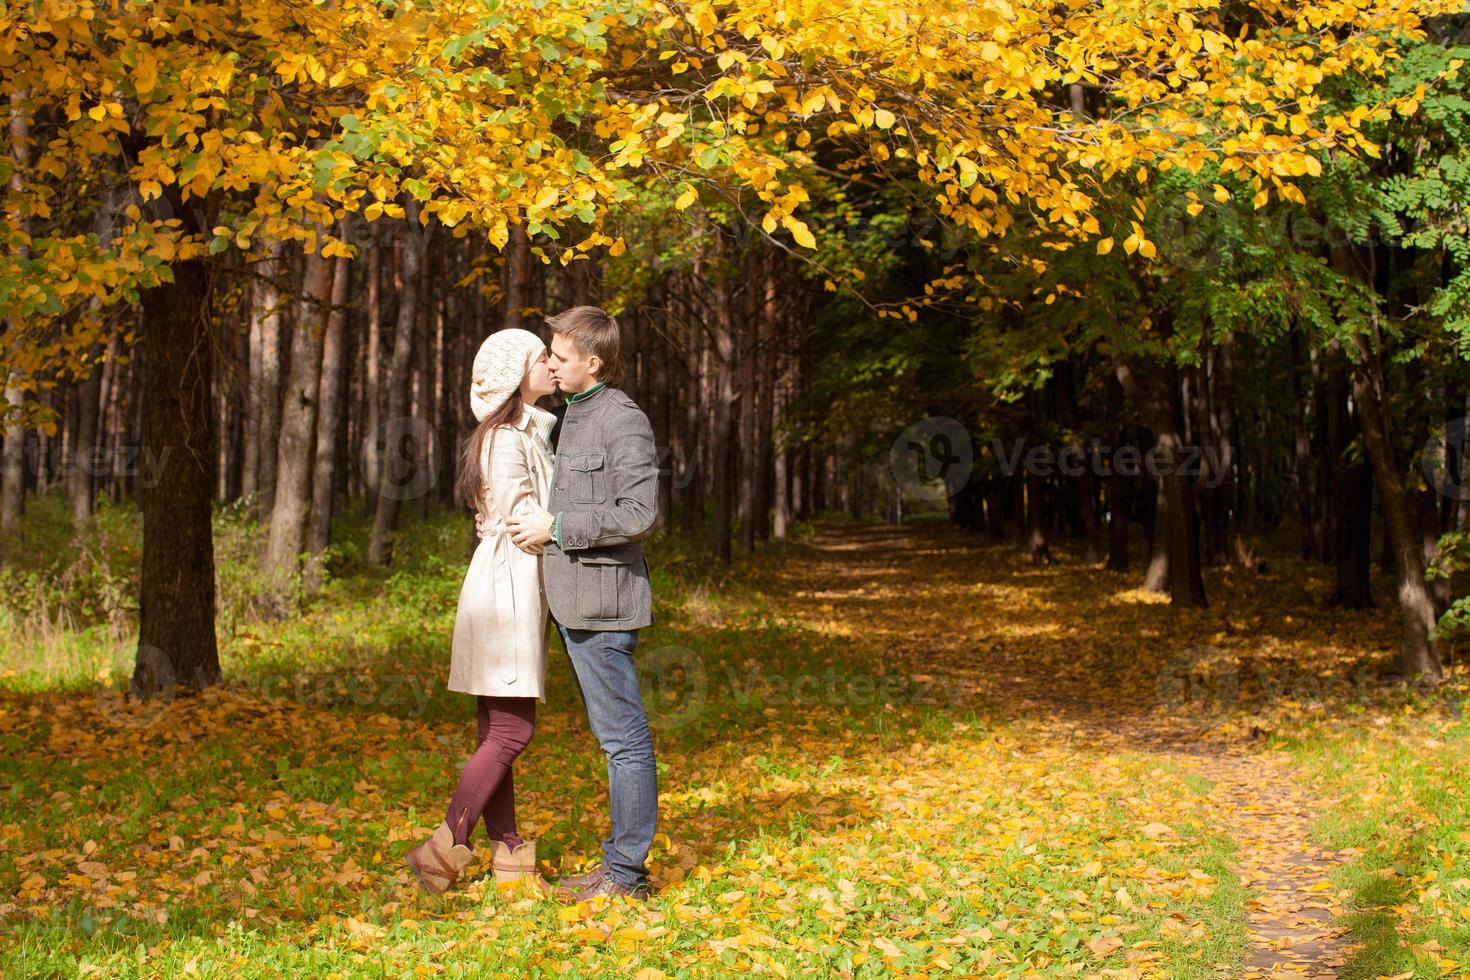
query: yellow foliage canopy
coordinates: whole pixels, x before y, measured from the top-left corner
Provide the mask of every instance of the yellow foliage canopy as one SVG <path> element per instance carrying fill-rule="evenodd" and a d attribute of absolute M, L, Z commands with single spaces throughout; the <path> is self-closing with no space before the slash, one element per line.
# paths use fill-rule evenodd
<path fill-rule="evenodd" d="M 14 170 L 6 195 L 0 305 L 12 325 L 2 359 L 25 377 L 42 361 L 74 360 L 96 334 L 80 327 L 64 342 L 49 335 L 62 315 L 128 300 L 167 277 L 167 265 L 224 249 L 292 239 L 337 254 L 351 246 L 320 233 L 346 214 L 400 219 L 409 196 L 421 202 L 420 216 L 503 245 L 513 223 L 555 236 L 572 222 L 584 226 L 570 252 L 622 244 L 600 232 L 603 217 L 633 199 L 636 185 L 652 177 L 679 187 L 677 206 L 692 207 L 703 184 L 754 197 L 764 229 L 786 228 L 800 248 L 821 247 L 809 224 L 793 215 L 808 200 L 800 179 L 815 166 L 920 181 L 943 216 L 981 237 L 1006 230 L 1017 205 L 1090 235 L 1095 188 L 1118 171 L 1176 165 L 1266 179 L 1286 200 L 1300 196 L 1291 181 L 1318 174 L 1323 154 L 1375 149 L 1358 131 L 1393 105 L 1333 114 L 1317 94 L 1324 80 L 1347 73 L 1377 76 L 1392 66 L 1396 37 L 1416 35 L 1421 19 L 1450 5 L 1331 0 L 1302 8 L 1259 0 L 1247 27 L 1213 2 L 1182 4 L 965 0 L 610 0 L 599 5 L 532 2 L 283 4 L 260 0 L 103 5 L 90 0 L 49 0 L 0 12 L 0 75 L 10 102 Z M 1106 111 L 1075 114 L 1067 91 L 1075 84 L 1104 92 Z"/>

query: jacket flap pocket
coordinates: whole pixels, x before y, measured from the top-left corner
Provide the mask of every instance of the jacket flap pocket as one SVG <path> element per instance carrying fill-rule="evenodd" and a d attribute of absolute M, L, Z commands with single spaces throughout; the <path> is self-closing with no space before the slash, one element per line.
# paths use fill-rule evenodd
<path fill-rule="evenodd" d="M 568 468 L 572 470 L 585 471 L 602 469 L 604 465 L 605 453 L 590 453 L 576 456 L 570 456 L 567 460 Z"/>
<path fill-rule="evenodd" d="M 625 565 L 630 563 L 630 557 L 605 551 L 589 552 L 578 553 L 577 558 L 580 564 L 595 565 Z"/>

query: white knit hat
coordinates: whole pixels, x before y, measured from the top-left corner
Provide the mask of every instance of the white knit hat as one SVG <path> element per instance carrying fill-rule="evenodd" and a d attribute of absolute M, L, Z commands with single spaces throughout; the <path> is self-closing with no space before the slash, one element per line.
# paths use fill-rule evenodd
<path fill-rule="evenodd" d="M 525 329 L 509 328 L 492 333 L 482 344 L 474 360 L 470 390 L 471 405 L 477 421 L 482 421 L 518 391 L 528 370 L 545 349 L 544 341 Z"/>

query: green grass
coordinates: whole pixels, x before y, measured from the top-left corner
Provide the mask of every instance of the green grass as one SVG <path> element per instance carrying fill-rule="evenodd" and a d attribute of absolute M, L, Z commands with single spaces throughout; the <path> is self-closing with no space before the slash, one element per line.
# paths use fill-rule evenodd
<path fill-rule="evenodd" d="M 1340 973 L 1346 979 L 1386 976 L 1470 976 L 1470 765 L 1470 723 L 1444 716 L 1441 699 L 1404 694 L 1396 707 L 1384 705 L 1353 724 L 1323 724 L 1286 740 L 1322 792 L 1337 802 L 1313 827 L 1320 843 L 1352 852 L 1334 880 L 1350 893 L 1350 938 L 1362 947 Z"/>

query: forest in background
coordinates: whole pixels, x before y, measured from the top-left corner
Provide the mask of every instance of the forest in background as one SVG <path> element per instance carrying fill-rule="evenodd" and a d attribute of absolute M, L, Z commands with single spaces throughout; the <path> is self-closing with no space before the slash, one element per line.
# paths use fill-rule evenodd
<path fill-rule="evenodd" d="M 1014 7 L 1008 3 L 871 3 L 834 18 L 804 4 L 604 2 L 317 6 L 265 3 L 108 5 L 85 2 L 16 8 L 0 16 L 7 96 L 3 363 L 7 373 L 0 527 L 13 527 L 33 495 L 64 494 L 80 526 L 100 495 L 136 502 L 144 518 L 138 643 L 168 665 L 138 659 L 137 688 L 217 681 L 212 515 L 222 503 L 242 505 L 263 527 L 258 570 L 273 585 L 269 615 L 288 616 L 328 575 L 333 511 L 351 498 L 371 513 L 370 561 L 389 564 L 403 511 L 449 507 L 454 452 L 471 425 L 465 393 L 472 354 L 487 333 L 585 302 L 619 317 L 630 357 L 627 389 L 649 414 L 665 461 L 662 522 L 707 535 L 712 558 L 725 561 L 824 511 L 896 520 L 906 505 L 890 459 L 917 447 L 926 478 L 969 470 L 948 501 L 953 520 L 1046 562 L 1058 536 L 1186 607 L 1205 605 L 1204 569 L 1253 563 L 1250 540 L 1289 527 L 1305 556 L 1335 567 L 1334 606 L 1397 604 L 1402 675 L 1442 677 L 1442 640 L 1467 618 L 1452 579 L 1470 540 L 1463 503 L 1467 304 L 1465 18 L 1432 4 Z M 955 419 L 970 443 L 936 442 L 924 419 Z M 1393 596 L 1369 590 L 1374 554 L 1394 578 Z M 1129 553 L 1130 524 L 1145 529 L 1145 551 Z"/>

